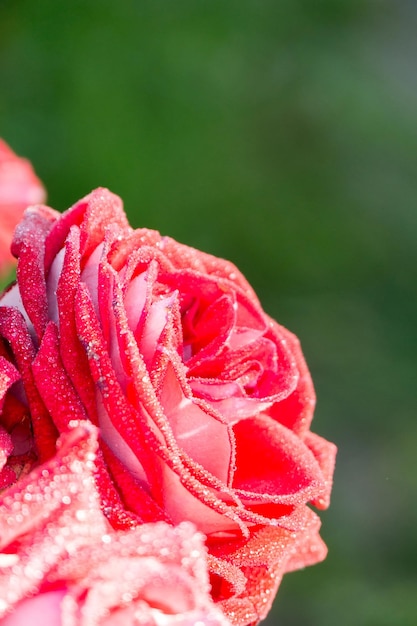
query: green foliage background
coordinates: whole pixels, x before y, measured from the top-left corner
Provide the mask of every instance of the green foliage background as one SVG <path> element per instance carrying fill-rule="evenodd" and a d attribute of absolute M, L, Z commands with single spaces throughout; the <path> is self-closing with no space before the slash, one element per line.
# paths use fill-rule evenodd
<path fill-rule="evenodd" d="M 415 417 L 417 225 L 417 149 L 416 2 L 397 0 L 221 0 L 71 0 L 0 0 L 0 133 L 18 153 L 31 159 L 48 190 L 50 205 L 62 211 L 99 184 L 121 194 L 133 225 L 153 227 L 179 240 L 235 261 L 256 289 L 267 311 L 300 336 L 316 385 L 319 401 L 313 430 L 336 442 L 340 449 L 331 510 L 323 515 L 323 536 L 331 549 L 326 563 L 285 578 L 267 625 L 293 626 L 412 626 L 417 624 L 416 458 L 417 422 Z"/>

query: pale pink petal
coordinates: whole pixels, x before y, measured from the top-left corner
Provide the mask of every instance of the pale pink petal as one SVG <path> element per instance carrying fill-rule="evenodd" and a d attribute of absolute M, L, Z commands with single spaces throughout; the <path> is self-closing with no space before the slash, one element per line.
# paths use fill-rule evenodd
<path fill-rule="evenodd" d="M 63 626 L 61 616 L 61 606 L 62 600 L 66 591 L 50 591 L 22 601 L 14 608 L 12 613 L 7 615 L 0 620 L 0 626 L 27 626 L 41 624 L 48 626 Z"/>

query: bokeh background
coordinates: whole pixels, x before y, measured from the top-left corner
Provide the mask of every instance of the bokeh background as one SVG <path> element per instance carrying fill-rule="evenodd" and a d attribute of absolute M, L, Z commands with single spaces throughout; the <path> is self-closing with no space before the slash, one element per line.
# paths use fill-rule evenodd
<path fill-rule="evenodd" d="M 267 624 L 285 626 L 413 626 L 417 623 L 417 466 L 416 373 L 417 175 L 417 2 L 354 0 L 148 0 L 71 0 L 0 0 L 0 133 L 18 153 L 31 159 L 47 188 L 50 206 L 63 210 L 99 184 L 122 195 L 132 225 L 153 227 L 186 243 L 235 261 L 256 289 L 267 311 L 300 336 L 316 385 L 319 400 L 313 429 L 340 446 L 332 507 L 323 516 L 323 535 L 331 551 L 325 564 L 286 576 Z"/>

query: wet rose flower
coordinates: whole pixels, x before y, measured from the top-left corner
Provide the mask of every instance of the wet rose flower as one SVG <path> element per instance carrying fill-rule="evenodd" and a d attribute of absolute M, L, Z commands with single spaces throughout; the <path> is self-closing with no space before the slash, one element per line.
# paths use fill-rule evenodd
<path fill-rule="evenodd" d="M 0 346 L 8 388 L 1 419 L 14 451 L 8 452 L 2 483 L 11 484 L 35 464 L 54 456 L 56 435 L 67 430 L 70 419 L 88 419 L 100 429 L 96 476 L 103 511 L 114 529 L 134 528 L 143 523 L 161 521 L 174 525 L 190 520 L 206 536 L 213 597 L 236 625 L 255 624 L 266 615 L 283 573 L 322 560 L 327 551 L 319 536 L 319 519 L 308 504 L 321 508 L 328 506 L 336 447 L 309 431 L 316 396 L 297 338 L 266 315 L 250 285 L 233 264 L 185 246 L 148 229 L 133 230 L 128 223 L 119 197 L 99 188 L 62 215 L 44 206 L 29 208 L 16 232 L 12 248 L 18 258 L 17 283 L 0 300 Z"/>
<path fill-rule="evenodd" d="M 0 137 L 0 276 L 5 273 L 15 261 L 10 252 L 10 246 L 15 226 L 20 220 L 24 210 L 28 205 L 45 202 L 45 192 L 34 172 L 30 162 L 17 156 Z"/>
<path fill-rule="evenodd" d="M 228 622 L 220 610 L 215 607 L 210 596 L 205 550 L 202 536 L 187 522 L 175 528 L 162 522 L 142 525 L 127 531 L 114 531 L 102 514 L 93 476 L 96 443 L 95 428 L 83 422 L 74 424 L 58 441 L 58 451 L 54 457 L 34 470 L 0 495 L 0 626 L 24 626 L 43 623 L 47 626 L 182 626 L 227 626 Z"/>

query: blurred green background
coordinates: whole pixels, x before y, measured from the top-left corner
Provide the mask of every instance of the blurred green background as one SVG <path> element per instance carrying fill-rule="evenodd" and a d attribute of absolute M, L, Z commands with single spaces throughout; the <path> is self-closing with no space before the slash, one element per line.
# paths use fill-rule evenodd
<path fill-rule="evenodd" d="M 331 510 L 323 514 L 323 536 L 330 549 L 329 558 L 319 566 L 286 576 L 267 624 L 285 626 L 410 626 L 417 624 L 417 497 L 417 421 L 415 417 L 417 226 L 417 2 L 354 0 L 223 0 L 129 1 L 89 0 L 0 0 L 0 133 L 18 153 L 31 159 L 48 190 L 50 206 L 63 210 L 99 184 L 121 194 L 133 225 L 153 227 L 186 243 L 235 261 L 256 289 L 267 311 L 300 336 L 316 385 L 319 400 L 313 430 L 336 442 L 340 449 Z"/>

